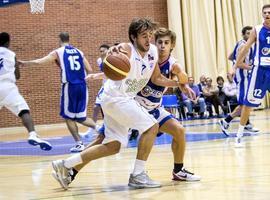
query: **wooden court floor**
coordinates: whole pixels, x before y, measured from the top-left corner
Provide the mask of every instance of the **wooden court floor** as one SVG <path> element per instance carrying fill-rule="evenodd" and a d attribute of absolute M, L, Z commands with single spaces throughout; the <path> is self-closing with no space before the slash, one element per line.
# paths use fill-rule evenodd
<path fill-rule="evenodd" d="M 261 131 L 259 135 L 255 136 L 245 137 L 246 148 L 239 149 L 235 149 L 233 143 L 233 138 L 200 141 L 187 143 L 187 149 L 185 159 L 185 165 L 187 169 L 203 177 L 200 182 L 175 182 L 171 180 L 171 173 L 173 165 L 172 155 L 169 144 L 161 145 L 155 145 L 152 151 L 147 164 L 147 169 L 150 177 L 161 182 L 163 187 L 156 189 L 140 189 L 138 190 L 130 189 L 127 185 L 129 174 L 132 170 L 137 148 L 131 148 L 123 149 L 120 154 L 94 161 L 85 167 L 70 186 L 69 190 L 63 191 L 51 175 L 51 161 L 56 159 L 68 157 L 70 154 L 53 156 L 0 156 L 0 199 L 12 199 L 16 200 L 27 199 L 95 199 L 99 200 L 104 199 L 116 200 L 123 199 L 155 199 L 208 200 L 227 200 L 231 199 L 236 200 L 240 199 L 247 200 L 266 200 L 270 198 L 270 110 L 253 112 L 252 121 Z M 220 132 L 216 123 L 217 119 L 209 120 L 197 120 L 184 122 L 187 127 L 187 133 L 202 134 L 206 132 L 211 134 Z M 1 134 L 0 139 L 5 141 L 16 140 L 17 132 L 11 129 L 0 129 Z M 45 131 L 48 136 L 53 137 L 67 133 L 66 129 L 63 125 L 61 128 L 53 128 Z M 235 134 L 237 127 L 237 123 L 233 123 L 231 129 Z M 19 139 L 23 138 L 21 133 Z"/>

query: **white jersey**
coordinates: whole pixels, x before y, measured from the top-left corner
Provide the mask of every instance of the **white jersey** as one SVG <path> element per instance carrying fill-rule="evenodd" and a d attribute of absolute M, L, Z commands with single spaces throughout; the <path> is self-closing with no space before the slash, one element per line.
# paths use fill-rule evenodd
<path fill-rule="evenodd" d="M 15 69 L 15 53 L 7 48 L 3 47 L 0 47 L 0 81 L 5 80 L 9 81 L 10 82 L 16 82 L 15 73 L 14 75 Z"/>
<path fill-rule="evenodd" d="M 152 74 L 156 64 L 158 60 L 158 54 L 156 46 L 150 44 L 150 48 L 148 52 L 145 54 L 144 58 L 136 51 L 135 47 L 131 44 L 129 44 L 131 48 L 131 55 L 130 60 L 129 58 L 131 68 L 126 78 L 120 81 L 107 80 L 105 84 L 104 85 L 104 94 L 114 97 L 135 97 L 137 93 L 143 89 L 143 88 L 148 82 Z"/>

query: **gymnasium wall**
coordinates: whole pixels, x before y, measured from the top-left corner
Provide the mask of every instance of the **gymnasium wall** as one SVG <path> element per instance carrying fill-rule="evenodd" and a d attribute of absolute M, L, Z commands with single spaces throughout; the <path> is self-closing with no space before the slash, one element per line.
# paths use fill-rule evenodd
<path fill-rule="evenodd" d="M 95 72 L 97 72 L 96 60 L 98 57 L 98 48 L 100 44 L 105 43 L 112 44 L 116 42 L 128 41 L 128 36 L 127 32 L 130 21 L 135 17 L 139 17 L 148 16 L 159 22 L 161 26 L 168 27 L 167 8 L 166 0 L 127 0 L 123 1 L 115 0 L 108 0 L 104 1 L 90 0 L 86 1 L 82 0 L 73 1 L 69 0 L 58 0 L 56 1 L 46 0 L 45 7 L 45 13 L 40 15 L 30 14 L 30 7 L 28 3 L 16 4 L 17 5 L 0 8 L 0 32 L 5 31 L 11 33 L 12 41 L 10 48 L 17 54 L 17 59 L 24 60 L 36 59 L 45 56 L 54 49 L 58 47 L 58 34 L 62 31 L 66 31 L 70 33 L 72 44 L 84 52 Z M 35 67 L 21 68 L 21 78 L 17 83 L 20 91 L 30 106 L 32 114 L 35 124 L 50 124 L 64 122 L 59 115 L 60 81 L 60 69 L 56 66 L 45 66 L 43 67 Z M 3 107 L 0 111 L 0 127 L 6 127 L 21 126 L 20 119 L 16 117 Z M 101 81 L 94 81 L 89 84 L 89 98 L 88 115 L 92 116 L 92 109 L 96 95 L 101 85 Z"/>

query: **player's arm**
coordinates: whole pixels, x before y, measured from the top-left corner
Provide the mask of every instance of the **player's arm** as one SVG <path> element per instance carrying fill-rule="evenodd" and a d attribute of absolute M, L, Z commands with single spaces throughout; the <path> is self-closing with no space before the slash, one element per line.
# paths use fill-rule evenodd
<path fill-rule="evenodd" d="M 83 61 L 85 69 L 87 73 L 88 74 L 89 74 L 93 71 L 91 66 L 88 61 L 85 57 L 83 57 Z"/>
<path fill-rule="evenodd" d="M 176 64 L 173 64 L 171 73 L 177 77 L 179 83 L 182 84 L 187 84 L 188 82 L 188 77 L 184 70 L 183 71 L 179 63 L 174 63 Z"/>
<path fill-rule="evenodd" d="M 94 73 L 88 74 L 85 78 L 85 80 L 97 80 L 106 78 L 105 74 L 102 72 L 98 73 Z"/>
<path fill-rule="evenodd" d="M 151 81 L 155 84 L 159 86 L 168 87 L 175 87 L 179 86 L 179 82 L 174 80 L 169 79 L 162 75 L 159 68 L 158 64 L 156 62 L 155 68 L 151 77 Z"/>
<path fill-rule="evenodd" d="M 20 72 L 19 65 L 20 67 L 20 62 L 17 61 L 16 56 L 15 59 L 15 73 L 14 71 L 16 80 L 20 79 Z"/>
<path fill-rule="evenodd" d="M 234 67 L 236 68 L 249 69 L 251 68 L 248 64 L 244 62 L 245 58 L 248 53 L 249 50 L 253 44 L 256 40 L 256 31 L 257 30 L 253 29 L 248 40 L 244 46 L 240 47 L 238 56 L 237 57 L 236 62 Z"/>
<path fill-rule="evenodd" d="M 21 61 L 21 62 L 23 65 L 24 66 L 30 67 L 35 66 L 39 66 L 52 65 L 56 63 L 58 57 L 56 52 L 53 52 L 48 55 L 42 58 L 34 60 L 28 61 Z"/>
<path fill-rule="evenodd" d="M 228 60 L 233 61 L 233 52 L 228 56 Z"/>

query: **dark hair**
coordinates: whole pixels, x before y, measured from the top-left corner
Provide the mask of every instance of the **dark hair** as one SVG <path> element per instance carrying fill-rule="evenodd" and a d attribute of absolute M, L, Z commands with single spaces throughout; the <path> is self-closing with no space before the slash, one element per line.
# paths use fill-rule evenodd
<path fill-rule="evenodd" d="M 69 42 L 69 33 L 65 32 L 61 32 L 59 35 L 59 37 L 62 43 L 63 42 Z"/>
<path fill-rule="evenodd" d="M 160 27 L 157 31 L 156 29 L 154 36 L 155 34 L 155 40 L 156 42 L 158 38 L 166 36 L 169 36 L 171 40 L 172 45 L 174 46 L 176 41 L 176 36 L 175 32 L 172 31 L 166 28 L 161 27 L 161 29 Z"/>
<path fill-rule="evenodd" d="M 218 76 L 216 80 L 217 83 L 220 79 L 221 80 L 224 82 L 224 78 L 222 76 Z"/>
<path fill-rule="evenodd" d="M 132 34 L 135 38 L 139 35 L 138 34 L 146 30 L 155 30 L 157 26 L 157 23 L 153 21 L 149 18 L 137 18 L 133 19 L 129 27 L 128 33 L 129 35 L 129 39 L 131 43 L 135 43 L 134 42 L 131 36 Z"/>
<path fill-rule="evenodd" d="M 6 32 L 1 32 L 0 35 L 0 46 L 8 46 L 10 41 L 10 35 Z"/>
<path fill-rule="evenodd" d="M 252 30 L 252 27 L 250 26 L 246 26 L 242 28 L 242 35 L 245 35 L 248 30 Z"/>
<path fill-rule="evenodd" d="M 104 48 L 109 49 L 110 47 L 110 46 L 106 44 L 101 44 L 103 45 L 100 45 L 99 49 L 102 48 Z"/>
<path fill-rule="evenodd" d="M 266 8 L 270 8 L 270 4 L 266 4 L 262 7 L 262 11 Z"/>

